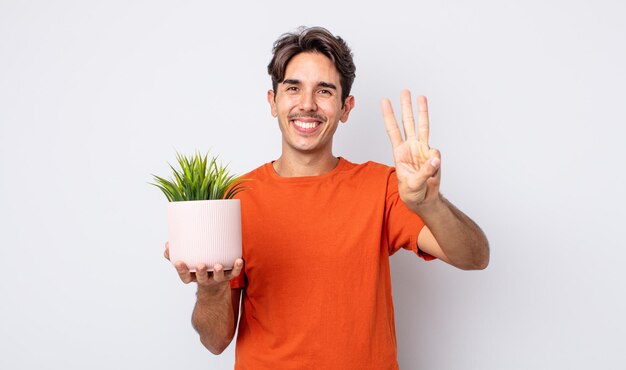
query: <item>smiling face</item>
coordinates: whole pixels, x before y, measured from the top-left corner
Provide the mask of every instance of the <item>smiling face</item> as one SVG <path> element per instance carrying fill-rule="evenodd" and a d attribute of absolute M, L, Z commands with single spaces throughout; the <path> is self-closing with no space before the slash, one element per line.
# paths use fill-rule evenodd
<path fill-rule="evenodd" d="M 354 104 L 353 96 L 348 96 L 343 105 L 341 101 L 341 94 L 340 75 L 332 61 L 321 53 L 303 52 L 293 57 L 287 65 L 285 72 L 285 79 L 277 85 L 276 91 L 268 91 L 268 98 L 271 108 L 272 115 L 277 118 L 282 134 L 282 143 L 283 155 L 314 154 L 319 154 L 332 156 L 332 138 L 340 121 L 345 122 Z"/>

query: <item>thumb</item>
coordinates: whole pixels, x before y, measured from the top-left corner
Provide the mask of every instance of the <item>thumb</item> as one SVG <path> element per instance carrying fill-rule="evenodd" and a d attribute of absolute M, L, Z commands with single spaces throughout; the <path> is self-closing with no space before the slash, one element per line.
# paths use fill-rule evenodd
<path fill-rule="evenodd" d="M 436 149 L 429 149 L 429 159 L 425 163 L 420 170 L 420 172 L 424 171 L 424 175 L 428 178 L 435 176 L 439 170 L 441 165 L 441 157 L 440 152 Z"/>
<path fill-rule="evenodd" d="M 164 257 L 168 260 L 170 259 L 169 252 L 169 242 L 166 242 L 165 246 Z"/>
<path fill-rule="evenodd" d="M 431 158 L 422 164 L 416 174 L 410 178 L 408 178 L 407 184 L 409 188 L 413 189 L 417 189 L 422 188 L 426 184 L 428 180 L 436 176 L 440 166 L 440 158 Z"/>
<path fill-rule="evenodd" d="M 430 186 L 438 185 L 440 181 L 441 175 L 441 155 L 439 151 L 435 149 L 429 150 L 430 158 L 427 162 L 427 166 L 424 167 L 430 167 L 431 173 L 430 178 L 427 180 Z"/>

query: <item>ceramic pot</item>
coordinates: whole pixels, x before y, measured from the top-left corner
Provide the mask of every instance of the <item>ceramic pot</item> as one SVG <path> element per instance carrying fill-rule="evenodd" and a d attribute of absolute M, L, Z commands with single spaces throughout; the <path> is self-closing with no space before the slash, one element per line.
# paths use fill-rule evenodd
<path fill-rule="evenodd" d="M 201 263 L 207 265 L 211 271 L 215 264 L 222 264 L 225 269 L 232 269 L 234 261 L 242 256 L 240 200 L 236 199 L 229 199 L 225 200 L 209 200 L 169 202 L 167 207 L 168 223 L 168 235 L 170 259 L 173 263 L 177 261 L 184 261 L 191 271 L 195 271 L 195 266 Z"/>

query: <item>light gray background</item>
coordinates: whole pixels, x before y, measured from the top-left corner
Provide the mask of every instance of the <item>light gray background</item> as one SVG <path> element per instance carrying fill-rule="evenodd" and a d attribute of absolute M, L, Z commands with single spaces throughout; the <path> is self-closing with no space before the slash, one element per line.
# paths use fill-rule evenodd
<path fill-rule="evenodd" d="M 166 174 L 175 151 L 212 150 L 240 174 L 278 156 L 280 135 L 264 98 L 270 82 L 265 69 L 274 39 L 300 25 L 321 25 L 346 38 L 353 49 L 357 66 L 356 109 L 337 133 L 335 153 L 357 162 L 372 160 L 392 164 L 391 152 L 379 111 L 379 99 L 390 96 L 398 107 L 399 90 L 406 87 L 430 98 L 432 145 L 443 151 L 443 193 L 482 226 L 492 243 L 491 265 L 483 272 L 461 272 L 440 262 L 425 263 L 404 250 L 392 257 L 399 354 L 402 369 L 625 369 L 626 329 L 624 223 L 626 219 L 624 151 L 626 84 L 626 9 L 621 1 L 454 1 L 312 2 L 106 1 L 0 1 L 0 211 L 2 250 L 0 261 L 0 369 L 111 369 L 232 368 L 234 345 L 218 358 L 203 349 L 189 323 L 195 288 L 183 285 L 161 254 L 166 237 L 165 197 L 148 184 L 151 173 Z"/>

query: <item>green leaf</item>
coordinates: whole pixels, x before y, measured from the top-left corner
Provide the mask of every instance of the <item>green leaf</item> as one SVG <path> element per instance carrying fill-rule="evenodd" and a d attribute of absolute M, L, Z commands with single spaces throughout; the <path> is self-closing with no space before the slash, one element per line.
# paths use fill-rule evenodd
<path fill-rule="evenodd" d="M 202 155 L 197 151 L 193 156 L 185 156 L 177 152 L 175 157 L 179 168 L 169 165 L 173 176 L 170 180 L 154 175 L 153 175 L 155 182 L 151 184 L 159 188 L 166 196 L 169 201 L 205 200 L 216 199 L 231 199 L 246 188 L 243 185 L 244 180 L 238 176 L 230 173 L 227 166 L 220 164 L 217 156 L 209 158 L 208 154 Z"/>

